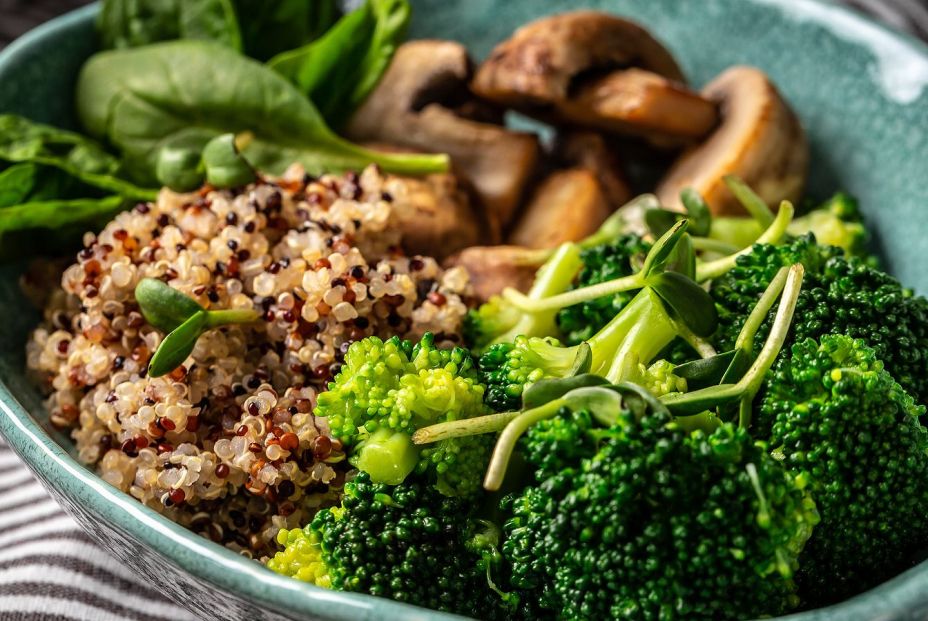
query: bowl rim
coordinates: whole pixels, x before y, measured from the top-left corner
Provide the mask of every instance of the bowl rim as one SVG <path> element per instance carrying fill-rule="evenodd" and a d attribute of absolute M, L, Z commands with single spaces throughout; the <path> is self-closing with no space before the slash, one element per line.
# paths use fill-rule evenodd
<path fill-rule="evenodd" d="M 285 616 L 316 615 L 338 620 L 377 619 L 458 619 L 462 617 L 363 594 L 331 591 L 273 573 L 262 565 L 186 529 L 109 484 L 74 458 L 50 436 L 19 401 L 5 383 L 0 379 L 0 434 L 43 483 L 70 499 L 76 499 L 79 490 L 96 498 L 93 509 L 111 525 L 143 543 L 166 562 L 215 588 L 232 593 Z M 923 587 L 928 583 L 928 560 L 872 589 L 832 606 L 776 617 L 781 621 L 823 621 L 827 619 L 873 619 L 881 610 L 876 600 L 893 599 L 895 609 L 912 610 L 928 608 L 928 594 Z M 861 37 L 879 48 L 881 41 L 870 36 L 874 28 L 928 63 L 928 44 L 910 35 L 869 19 L 848 7 L 821 0 L 749 0 L 755 4 L 781 7 L 827 28 L 820 18 L 821 9 L 838 12 L 861 30 Z M 15 65 L 45 42 L 53 40 L 60 32 L 93 21 L 99 12 L 99 3 L 95 2 L 50 20 L 19 37 L 0 52 L 0 73 L 6 65 Z M 56 479 L 70 481 L 65 485 L 53 485 Z"/>

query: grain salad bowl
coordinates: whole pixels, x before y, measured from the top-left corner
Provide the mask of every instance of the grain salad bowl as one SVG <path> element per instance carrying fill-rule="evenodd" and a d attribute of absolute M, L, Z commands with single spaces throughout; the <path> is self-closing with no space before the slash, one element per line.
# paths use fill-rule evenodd
<path fill-rule="evenodd" d="M 802 119 L 812 140 L 810 195 L 819 198 L 840 187 L 857 196 L 875 235 L 874 242 L 887 270 L 923 294 L 928 292 L 928 194 L 924 184 L 928 147 L 928 47 L 873 24 L 851 12 L 813 0 L 648 0 L 552 0 L 542 3 L 529 0 L 449 2 L 415 0 L 411 38 L 438 37 L 462 41 L 479 59 L 521 23 L 539 16 L 582 6 L 618 13 L 645 24 L 680 58 L 691 81 L 699 86 L 730 64 L 751 64 L 763 68 L 777 82 Z M 327 591 L 273 573 L 258 564 L 192 533 L 110 486 L 77 461 L 72 442 L 49 425 L 40 395 L 24 375 L 25 341 L 39 319 L 17 286 L 25 264 L 0 267 L 0 432 L 59 502 L 101 544 L 168 597 L 207 619 L 376 619 L 380 620 L 456 618 L 445 614 L 362 595 Z M 98 7 L 88 6 L 36 29 L 0 53 L 0 113 L 13 112 L 67 128 L 75 126 L 72 93 L 79 66 L 95 50 L 93 24 Z M 785 617 L 798 620 L 925 619 L 928 615 L 928 560 L 875 589 L 835 606 Z"/>

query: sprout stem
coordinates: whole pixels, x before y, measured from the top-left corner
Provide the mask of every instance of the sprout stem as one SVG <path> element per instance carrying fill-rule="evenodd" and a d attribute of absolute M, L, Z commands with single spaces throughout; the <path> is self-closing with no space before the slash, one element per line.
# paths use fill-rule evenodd
<path fill-rule="evenodd" d="M 207 319 L 208 327 L 212 328 L 230 324 L 239 324 L 250 323 L 256 321 L 261 317 L 261 313 L 254 309 L 223 309 L 221 310 L 215 310 L 207 311 Z"/>
<path fill-rule="evenodd" d="M 739 421 L 745 427 L 750 425 L 751 411 L 750 406 L 763 381 L 766 374 L 773 364 L 787 338 L 801 287 L 804 271 L 802 264 L 795 264 L 789 270 L 771 330 L 759 354 L 751 366 L 736 384 L 724 384 L 709 387 L 687 393 L 666 395 L 660 399 L 675 415 L 697 414 L 701 411 L 737 401 L 741 401 Z"/>
<path fill-rule="evenodd" d="M 712 252 L 726 255 L 738 252 L 739 248 L 726 242 L 706 237 L 692 237 L 692 243 L 695 250 L 700 251 Z"/>
<path fill-rule="evenodd" d="M 489 491 L 495 491 L 499 489 L 503 481 L 511 455 L 520 437 L 534 424 L 541 421 L 555 416 L 560 408 L 566 403 L 564 399 L 558 399 L 523 413 L 511 420 L 503 430 L 495 445 L 484 480 L 484 488 Z"/>
<path fill-rule="evenodd" d="M 786 233 L 795 211 L 793 205 L 788 201 L 783 201 L 774 220 L 755 242 L 759 244 L 775 244 L 780 242 Z M 701 282 L 714 279 L 726 273 L 734 267 L 738 258 L 753 251 L 751 245 L 738 252 L 716 260 L 702 263 L 697 266 L 696 281 Z"/>
<path fill-rule="evenodd" d="M 434 443 L 446 439 L 498 432 L 502 430 L 514 419 L 524 413 L 515 411 L 444 422 L 418 429 L 412 436 L 412 442 L 418 445 Z"/>
<path fill-rule="evenodd" d="M 734 175 L 726 175 L 723 180 L 727 187 L 755 220 L 763 227 L 769 227 L 774 220 L 774 216 L 766 202 L 738 177 Z"/>
<path fill-rule="evenodd" d="M 750 313 L 737 337 L 735 348 L 742 350 L 750 356 L 753 352 L 753 345 L 757 332 L 768 314 L 774 303 L 779 297 L 784 287 L 789 272 L 789 268 L 783 266 L 772 280 Z"/>

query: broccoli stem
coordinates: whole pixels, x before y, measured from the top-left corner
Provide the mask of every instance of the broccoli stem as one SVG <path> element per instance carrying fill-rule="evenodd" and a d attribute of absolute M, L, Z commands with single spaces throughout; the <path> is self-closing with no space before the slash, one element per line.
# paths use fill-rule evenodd
<path fill-rule="evenodd" d="M 722 384 L 683 394 L 675 393 L 664 396 L 660 399 L 674 415 L 698 414 L 719 406 L 740 401 L 739 424 L 744 427 L 749 427 L 751 420 L 751 404 L 765 377 L 779 353 L 787 337 L 803 280 L 804 269 L 801 264 L 794 264 L 789 270 L 771 330 L 760 352 L 749 369 L 736 384 Z"/>
<path fill-rule="evenodd" d="M 795 211 L 793 205 L 788 201 L 783 201 L 774 220 L 758 239 L 755 243 L 764 244 L 778 244 L 786 234 Z M 735 253 L 712 261 L 697 264 L 696 277 L 697 282 L 702 282 L 714 279 L 726 273 L 734 267 L 738 258 L 751 252 L 753 246 L 749 246 Z"/>
<path fill-rule="evenodd" d="M 397 432 L 384 428 L 380 428 L 363 441 L 358 451 L 356 459 L 353 464 L 363 471 L 368 473 L 374 482 L 395 485 L 401 484 L 413 470 L 418 462 L 420 456 L 418 447 L 414 445 L 409 435 L 403 432 Z"/>

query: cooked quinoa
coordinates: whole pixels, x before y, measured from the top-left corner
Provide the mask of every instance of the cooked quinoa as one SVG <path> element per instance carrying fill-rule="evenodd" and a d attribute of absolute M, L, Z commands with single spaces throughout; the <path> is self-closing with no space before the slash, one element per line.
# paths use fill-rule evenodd
<path fill-rule="evenodd" d="M 103 479 L 173 519 L 240 552 L 261 558 L 271 552 L 277 530 L 304 525 L 318 508 L 336 503 L 348 468 L 340 443 L 330 437 L 325 419 L 312 415 L 318 393 L 337 371 L 350 342 L 371 335 L 417 337 L 430 330 L 446 341 L 457 341 L 469 285 L 463 268 L 442 270 L 433 258 L 403 255 L 394 214 L 406 198 L 405 180 L 368 168 L 363 173 L 311 178 L 295 167 L 279 180 L 262 180 L 238 191 L 204 189 L 188 195 L 162 190 L 156 202 L 141 204 L 115 217 L 98 235 L 88 234 L 76 261 L 64 272 L 27 347 L 28 366 L 49 393 L 47 404 L 53 424 L 71 430 L 81 461 L 96 465 Z M 207 308 L 260 309 L 264 319 L 253 324 L 228 326 L 206 332 L 184 364 L 165 377 L 149 378 L 146 364 L 164 336 L 145 322 L 132 293 L 143 277 L 159 278 Z"/>

